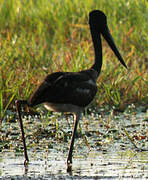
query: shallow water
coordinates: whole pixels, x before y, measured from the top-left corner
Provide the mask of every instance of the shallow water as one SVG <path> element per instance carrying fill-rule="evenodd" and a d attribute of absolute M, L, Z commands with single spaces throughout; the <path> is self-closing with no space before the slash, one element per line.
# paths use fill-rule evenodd
<path fill-rule="evenodd" d="M 54 178 L 59 178 L 66 179 L 64 178 L 75 179 L 79 178 L 88 179 L 125 179 L 129 178 L 148 179 L 148 152 L 135 153 L 131 152 L 123 152 L 105 153 L 94 151 L 90 151 L 87 158 L 79 157 L 74 157 L 72 169 L 72 174 L 67 174 L 66 169 L 65 154 L 61 153 L 58 155 L 52 152 L 50 153 L 46 153 L 46 158 L 43 159 L 41 156 L 44 155 L 40 152 L 36 153 L 37 159 L 31 158 L 28 167 L 24 168 L 23 160 L 24 160 L 22 156 L 16 157 L 13 152 L 6 152 L 2 154 L 1 158 L 0 168 L 1 173 L 1 177 L 6 178 L 12 177 L 17 178 L 23 178 L 27 177 L 47 179 Z M 131 158 L 131 153 L 133 154 Z"/>
<path fill-rule="evenodd" d="M 70 137 L 67 141 L 63 141 L 60 139 L 42 137 L 37 145 L 29 146 L 32 142 L 31 135 L 27 140 L 29 149 L 28 153 L 30 161 L 27 167 L 24 167 L 24 159 L 23 152 L 16 151 L 16 146 L 22 146 L 21 142 L 16 139 L 17 143 L 10 145 L 13 147 L 8 149 L 2 148 L 0 155 L 0 179 L 148 179 L 148 151 L 141 152 L 137 152 L 122 128 L 126 128 L 130 136 L 135 139 L 136 145 L 141 148 L 148 149 L 148 123 L 147 114 L 140 112 L 132 114 L 126 112 L 118 115 L 113 114 L 101 115 L 93 114 L 85 116 L 81 122 L 78 131 L 81 135 L 77 137 L 73 157 L 72 173 L 67 173 L 66 161 L 70 139 Z M 69 122 L 62 116 L 61 118 L 58 114 L 59 122 L 59 137 L 62 131 L 66 136 L 68 131 L 72 128 L 72 118 L 69 118 Z M 15 140 L 15 136 L 14 132 L 18 131 L 19 134 L 18 123 L 14 123 L 10 128 L 6 123 L 2 128 L 3 135 L 11 129 L 13 142 Z M 26 134 L 32 134 L 35 127 L 30 125 L 31 132 L 26 130 Z M 50 130 L 54 127 L 50 126 L 48 127 L 44 125 L 42 129 Z M 39 125 L 40 123 L 45 124 L 36 119 L 36 123 Z M 25 122 L 30 123 L 31 118 Z M 53 119 L 56 117 L 50 117 Z"/>

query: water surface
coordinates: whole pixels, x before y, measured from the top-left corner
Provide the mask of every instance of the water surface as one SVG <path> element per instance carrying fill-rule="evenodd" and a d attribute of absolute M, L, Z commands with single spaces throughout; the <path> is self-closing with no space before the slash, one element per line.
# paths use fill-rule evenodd
<path fill-rule="evenodd" d="M 86 115 L 80 123 L 73 156 L 72 172 L 67 174 L 66 160 L 71 137 L 71 133 L 73 125 L 73 121 L 72 117 L 65 118 L 65 115 L 51 115 L 47 123 L 47 117 L 36 117 L 24 118 L 25 124 L 25 130 L 27 137 L 26 139 L 30 161 L 27 167 L 24 167 L 24 158 L 22 149 L 22 145 L 19 127 L 18 123 L 14 121 L 11 125 L 7 122 L 3 123 L 1 132 L 3 139 L 7 140 L 7 147 L 6 145 L 1 149 L 0 158 L 0 179 L 148 179 L 148 151 L 140 152 L 137 151 L 126 134 L 124 130 L 125 129 L 133 139 L 135 144 L 140 148 L 148 149 L 148 121 L 146 112 L 128 113 L 128 112 L 117 114 L 111 113 L 105 114 L 93 113 L 90 115 Z M 9 138 L 6 138 L 6 131 Z"/>

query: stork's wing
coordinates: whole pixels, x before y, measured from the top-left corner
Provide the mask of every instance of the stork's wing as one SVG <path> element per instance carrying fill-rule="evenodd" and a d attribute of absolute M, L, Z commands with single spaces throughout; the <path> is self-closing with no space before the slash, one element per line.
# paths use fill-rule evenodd
<path fill-rule="evenodd" d="M 67 104 L 71 104 L 79 106 L 84 107 L 90 103 L 93 99 L 97 91 L 97 87 L 96 84 L 90 77 L 83 73 L 79 72 L 80 73 L 58 72 L 60 73 L 55 73 L 47 76 L 45 79 L 38 88 L 30 99 L 30 104 L 33 106 L 42 103 L 46 102 L 53 103 Z"/>
<path fill-rule="evenodd" d="M 44 102 L 43 96 L 48 93 L 46 92 L 49 91 L 52 87 L 55 82 L 59 77 L 63 76 L 64 72 L 56 72 L 54 73 L 53 73 L 49 75 L 47 75 L 43 81 L 37 88 L 33 94 L 31 96 L 28 101 L 28 103 L 30 106 L 34 106 L 40 104 Z"/>

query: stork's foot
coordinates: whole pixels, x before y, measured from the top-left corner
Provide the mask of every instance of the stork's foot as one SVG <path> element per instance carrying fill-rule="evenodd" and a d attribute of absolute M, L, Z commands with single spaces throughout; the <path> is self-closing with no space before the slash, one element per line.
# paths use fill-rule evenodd
<path fill-rule="evenodd" d="M 67 158 L 67 172 L 70 173 L 71 173 L 72 169 L 72 157 L 71 156 Z"/>
<path fill-rule="evenodd" d="M 67 161 L 67 172 L 71 174 L 72 172 L 72 163 L 68 163 Z"/>
<path fill-rule="evenodd" d="M 29 160 L 27 161 L 26 159 L 24 162 L 24 171 L 25 169 L 24 174 L 27 175 L 28 173 Z"/>
<path fill-rule="evenodd" d="M 24 166 L 27 166 L 29 164 L 29 160 L 26 160 L 25 158 L 24 162 Z"/>

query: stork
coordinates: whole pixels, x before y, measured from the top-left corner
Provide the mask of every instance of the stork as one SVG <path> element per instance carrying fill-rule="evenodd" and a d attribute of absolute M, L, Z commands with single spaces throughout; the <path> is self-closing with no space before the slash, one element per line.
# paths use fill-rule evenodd
<path fill-rule="evenodd" d="M 102 64 L 102 54 L 101 33 L 107 42 L 114 53 L 117 57 L 121 64 L 126 68 L 127 67 L 124 61 L 117 48 L 108 28 L 106 15 L 100 10 L 94 10 L 89 13 L 89 25 L 93 44 L 94 48 L 94 53 L 95 57 L 94 59 L 94 63 L 89 69 L 76 72 L 57 72 L 47 75 L 43 81 L 32 95 L 28 100 L 16 100 L 16 108 L 18 113 L 18 117 L 20 124 L 24 149 L 25 162 L 28 162 L 29 160 L 27 153 L 27 147 L 26 147 L 24 131 L 23 124 L 21 116 L 21 106 L 26 105 L 30 107 L 36 106 L 43 103 L 46 109 L 54 111 L 59 112 L 69 112 L 74 114 L 74 126 L 72 134 L 71 142 L 67 159 L 67 165 L 72 164 L 72 156 L 75 137 L 78 123 L 82 113 L 87 106 L 91 103 L 95 96 L 97 92 L 97 87 L 96 82 L 101 70 Z"/>

